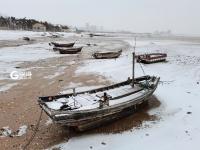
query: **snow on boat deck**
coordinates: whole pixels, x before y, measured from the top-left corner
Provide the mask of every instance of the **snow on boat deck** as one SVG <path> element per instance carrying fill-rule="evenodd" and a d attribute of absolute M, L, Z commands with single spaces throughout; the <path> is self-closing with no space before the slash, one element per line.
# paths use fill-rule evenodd
<path fill-rule="evenodd" d="M 132 100 L 133 99 L 140 96 L 144 93 L 144 90 L 142 90 L 141 91 L 141 87 L 137 86 L 136 85 L 133 89 L 131 86 L 132 85 L 127 85 L 113 89 L 107 90 L 103 92 L 99 92 L 92 94 L 84 93 L 86 94 L 80 94 L 74 97 L 66 98 L 60 98 L 55 101 L 50 102 L 46 102 L 47 107 L 54 110 L 60 110 L 61 107 L 65 104 L 66 104 L 76 111 L 79 110 L 85 110 L 97 108 L 99 107 L 99 101 L 103 96 L 104 92 L 106 92 L 108 96 L 115 100 L 109 100 L 109 106 L 115 105 L 121 103 Z M 116 98 L 123 95 L 124 95 L 128 93 L 132 93 L 137 91 L 140 90 L 139 92 L 129 95 L 131 96 L 126 96 L 123 98 Z M 117 99 L 114 99 L 115 98 Z"/>

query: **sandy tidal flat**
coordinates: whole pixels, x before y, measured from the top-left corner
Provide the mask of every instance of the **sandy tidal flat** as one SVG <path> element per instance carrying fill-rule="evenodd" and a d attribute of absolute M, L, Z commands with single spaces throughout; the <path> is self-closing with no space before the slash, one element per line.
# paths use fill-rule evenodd
<path fill-rule="evenodd" d="M 147 109 L 127 118 L 118 121 L 113 124 L 97 129 L 93 131 L 80 134 L 76 134 L 68 130 L 52 123 L 47 116 L 43 114 L 39 129 L 35 138 L 29 146 L 30 149 L 40 149 L 58 147 L 63 150 L 68 149 L 79 150 L 80 148 L 85 149 L 114 149 L 118 150 L 125 149 L 167 149 L 189 149 L 198 150 L 200 135 L 199 107 L 200 89 L 200 45 L 197 40 L 193 41 L 191 39 L 187 41 L 174 38 L 166 39 L 144 38 L 139 38 L 137 44 L 136 53 L 164 52 L 168 54 L 167 62 L 148 65 L 142 65 L 145 74 L 159 76 L 161 77 L 161 81 L 154 95 L 156 101 L 152 106 Z M 91 38 L 87 36 L 80 37 L 80 35 L 75 36 L 74 35 L 63 37 L 62 41 L 74 41 L 78 39 L 78 44 L 85 45 L 88 43 L 94 43 L 98 45 L 90 47 L 85 46 L 81 53 L 73 56 L 69 55 L 62 56 L 49 50 L 52 49 L 48 46 L 49 38 L 43 40 L 32 44 L 11 47 L 7 46 L 0 49 L 0 71 L 1 75 L 6 74 L 6 77 L 0 79 L 0 127 L 9 127 L 14 131 L 23 125 L 27 125 L 27 133 L 19 137 L 12 138 L 8 137 L 1 138 L 0 145 L 1 149 L 19 149 L 24 146 L 33 133 L 40 111 L 37 101 L 37 96 L 55 95 L 75 86 L 78 86 L 81 90 L 96 87 L 103 86 L 125 80 L 131 75 L 132 57 L 130 46 L 134 44 L 133 37 L 124 35 L 109 37 L 99 37 Z M 117 50 L 122 48 L 123 52 L 120 58 L 111 60 L 96 60 L 92 59 L 91 55 L 94 51 L 105 50 Z M 31 80 L 12 81 L 8 76 L 11 69 L 27 70 L 31 71 L 33 75 Z M 144 75 L 140 65 L 136 63 L 136 76 Z M 115 128 L 115 132 L 108 132 Z M 13 40 L 8 37 L 7 40 Z M 132 126 L 126 126 L 127 123 Z"/>

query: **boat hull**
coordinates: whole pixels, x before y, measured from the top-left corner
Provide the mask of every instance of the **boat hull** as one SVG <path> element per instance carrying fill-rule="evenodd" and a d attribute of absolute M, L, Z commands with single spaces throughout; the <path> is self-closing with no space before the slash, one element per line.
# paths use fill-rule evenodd
<path fill-rule="evenodd" d="M 63 44 L 52 42 L 50 43 L 52 44 L 56 47 L 73 47 L 75 43 L 69 43 Z"/>
<path fill-rule="evenodd" d="M 161 62 L 165 62 L 166 61 L 165 57 L 164 59 L 160 59 L 150 60 L 143 59 L 137 60 L 137 62 L 147 64 L 157 63 Z"/>
<path fill-rule="evenodd" d="M 139 105 L 139 103 L 120 110 L 120 111 L 110 115 L 95 119 L 86 121 L 79 124 L 73 127 L 77 130 L 80 131 L 84 131 L 105 125 L 109 123 L 113 122 L 117 120 L 131 115 L 138 111 L 138 110 L 148 104 L 148 100 L 144 100 L 146 101 L 142 101 Z"/>
<path fill-rule="evenodd" d="M 137 62 L 147 64 L 155 63 L 162 62 L 166 61 L 167 55 L 168 54 L 162 53 L 152 53 L 150 54 L 138 55 L 137 58 Z"/>
<path fill-rule="evenodd" d="M 98 53 L 94 53 L 93 56 L 95 59 L 109 59 L 118 58 L 121 54 L 122 51 L 117 51 L 119 52 L 110 52 Z"/>
<path fill-rule="evenodd" d="M 81 52 L 82 48 L 82 47 L 78 48 L 72 48 L 62 49 L 60 48 L 58 49 L 60 54 L 76 54 L 80 52 Z"/>

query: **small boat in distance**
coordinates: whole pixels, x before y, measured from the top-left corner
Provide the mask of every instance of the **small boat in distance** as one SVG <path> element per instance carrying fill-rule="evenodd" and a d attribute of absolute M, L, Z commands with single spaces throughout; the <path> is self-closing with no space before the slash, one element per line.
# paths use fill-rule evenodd
<path fill-rule="evenodd" d="M 116 52 L 97 52 L 92 55 L 95 59 L 110 59 L 117 58 L 121 55 L 122 51 L 121 49 L 120 51 Z"/>
<path fill-rule="evenodd" d="M 83 47 L 71 48 L 56 48 L 54 46 L 54 50 L 55 49 L 58 51 L 59 51 L 60 54 L 77 54 L 79 51 L 80 53 Z"/>
<path fill-rule="evenodd" d="M 75 43 L 76 42 L 70 43 L 60 43 L 52 42 L 48 44 L 50 45 L 54 45 L 56 47 L 73 47 Z"/>
<path fill-rule="evenodd" d="M 166 61 L 167 55 L 166 53 L 152 53 L 148 54 L 139 55 L 135 58 L 137 58 L 137 62 L 147 64 L 161 62 Z"/>
<path fill-rule="evenodd" d="M 23 40 L 28 41 L 32 40 L 28 37 L 23 37 Z"/>

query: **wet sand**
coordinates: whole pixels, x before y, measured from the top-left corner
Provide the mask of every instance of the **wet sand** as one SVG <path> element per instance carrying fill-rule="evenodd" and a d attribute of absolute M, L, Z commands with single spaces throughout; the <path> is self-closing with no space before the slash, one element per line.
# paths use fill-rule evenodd
<path fill-rule="evenodd" d="M 103 42 L 102 46 L 92 47 L 84 47 L 84 53 L 73 56 L 65 56 L 57 58 L 51 58 L 34 62 L 25 62 L 19 66 L 22 68 L 29 68 L 33 75 L 31 80 L 22 80 L 18 81 L 18 85 L 13 87 L 6 91 L 0 93 L 0 127 L 8 126 L 14 131 L 18 129 L 22 125 L 28 125 L 28 129 L 26 134 L 21 137 L 8 137 L 0 138 L 0 146 L 2 150 L 7 149 L 11 150 L 23 148 L 32 135 L 36 125 L 41 110 L 37 103 L 38 96 L 55 95 L 61 91 L 63 87 L 68 86 L 71 82 L 76 83 L 80 83 L 85 86 L 90 86 L 107 85 L 111 83 L 111 81 L 108 81 L 105 77 L 93 74 L 82 74 L 78 75 L 75 73 L 78 67 L 84 64 L 83 60 L 91 59 L 91 53 L 95 50 L 108 48 L 107 49 L 115 48 L 109 45 L 115 44 L 117 50 L 120 48 L 126 49 L 129 46 L 119 40 L 114 40 L 110 38 L 106 39 L 102 38 L 94 38 L 93 40 L 85 38 L 78 41 L 81 43 L 86 43 L 90 40 L 90 43 L 94 43 Z M 71 136 L 79 136 L 80 134 L 71 132 L 67 129 L 54 124 L 46 125 L 46 123 L 49 119 L 45 113 L 43 113 L 38 132 L 37 133 L 34 139 L 29 146 L 28 149 L 43 149 L 61 142 L 68 139 Z M 126 130 L 130 130 L 134 127 L 140 126 L 143 121 L 148 120 L 157 120 L 156 116 L 148 116 L 147 110 L 154 108 L 159 106 L 159 101 L 154 96 L 152 99 L 153 104 L 151 104 L 142 111 L 140 111 L 133 115 L 126 118 L 122 119 L 103 127 L 90 131 L 81 134 L 108 133 L 118 133 Z M 45 76 L 52 75 L 56 73 L 58 68 L 64 66 L 65 66 L 64 73 L 54 77 L 55 78 L 44 78 Z M 13 81 L 8 80 L 4 80 L 0 82 L 9 83 Z M 76 62 L 70 65 L 70 63 L 68 63 L 72 61 Z M 68 39 L 66 40 L 73 40 L 74 38 Z"/>

